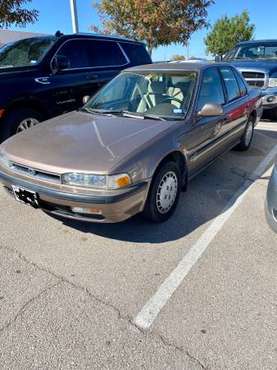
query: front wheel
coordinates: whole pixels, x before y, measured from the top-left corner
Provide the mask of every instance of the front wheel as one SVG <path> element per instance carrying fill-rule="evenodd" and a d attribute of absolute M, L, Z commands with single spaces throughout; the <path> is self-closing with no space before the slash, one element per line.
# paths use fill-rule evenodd
<path fill-rule="evenodd" d="M 247 151 L 250 147 L 253 139 L 254 133 L 254 119 L 252 118 L 250 118 L 247 124 L 243 135 L 240 142 L 236 147 L 237 150 L 242 151 Z"/>
<path fill-rule="evenodd" d="M 181 182 L 181 175 L 180 170 L 178 166 L 175 162 L 167 162 L 159 169 L 154 178 L 150 189 L 143 214 L 144 217 L 153 222 L 163 222 L 167 220 L 171 217 L 175 210 L 177 205 L 180 194 Z"/>
<path fill-rule="evenodd" d="M 38 112 L 32 109 L 26 108 L 19 108 L 10 112 L 5 119 L 3 125 L 4 133 L 3 131 L 2 139 L 4 140 L 15 134 L 19 133 L 28 129 L 36 125 L 43 120 L 42 115 Z"/>

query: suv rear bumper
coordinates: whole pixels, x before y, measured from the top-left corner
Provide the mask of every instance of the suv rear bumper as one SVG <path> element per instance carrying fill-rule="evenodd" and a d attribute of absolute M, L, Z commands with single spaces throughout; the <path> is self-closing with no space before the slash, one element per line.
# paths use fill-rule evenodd
<path fill-rule="evenodd" d="M 149 182 L 143 182 L 126 189 L 126 191 L 110 195 L 82 194 L 70 193 L 61 191 L 48 187 L 35 184 L 4 173 L 0 171 L 0 180 L 6 190 L 12 195 L 12 186 L 17 186 L 36 193 L 39 200 L 39 208 L 51 214 L 66 218 L 92 222 L 105 223 L 110 223 L 121 222 L 142 211 L 148 194 Z"/>

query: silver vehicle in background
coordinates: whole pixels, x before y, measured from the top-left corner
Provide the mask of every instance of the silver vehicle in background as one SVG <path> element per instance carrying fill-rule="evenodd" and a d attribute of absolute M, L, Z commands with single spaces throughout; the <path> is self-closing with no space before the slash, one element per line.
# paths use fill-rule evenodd
<path fill-rule="evenodd" d="M 267 220 L 272 229 L 276 232 L 277 232 L 277 162 L 276 162 L 268 187 L 267 193 L 266 206 L 266 214 Z"/>

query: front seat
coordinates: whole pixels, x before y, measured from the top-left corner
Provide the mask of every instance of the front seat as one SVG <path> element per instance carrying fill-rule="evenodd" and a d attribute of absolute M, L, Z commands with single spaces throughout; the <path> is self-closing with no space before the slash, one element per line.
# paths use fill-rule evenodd
<path fill-rule="evenodd" d="M 141 113 L 145 112 L 150 109 L 165 101 L 169 96 L 166 92 L 166 86 L 164 82 L 158 81 L 152 81 L 148 86 L 148 92 L 142 96 L 142 98 L 138 106 L 137 111 L 137 112 Z"/>

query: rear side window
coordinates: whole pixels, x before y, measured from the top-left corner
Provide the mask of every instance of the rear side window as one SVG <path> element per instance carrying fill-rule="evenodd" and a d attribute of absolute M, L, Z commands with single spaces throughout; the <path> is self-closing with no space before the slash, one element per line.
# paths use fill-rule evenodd
<path fill-rule="evenodd" d="M 200 88 L 199 98 L 198 99 L 197 110 L 201 110 L 205 104 L 213 103 L 214 104 L 223 105 L 225 102 L 224 94 L 221 80 L 219 72 L 216 68 L 210 68 L 204 71 L 202 80 Z"/>
<path fill-rule="evenodd" d="M 231 101 L 241 96 L 240 91 L 234 72 L 229 68 L 221 68 L 220 70 L 222 74 L 226 88 L 228 97 L 228 101 Z"/>
<path fill-rule="evenodd" d="M 136 44 L 121 43 L 121 45 L 128 57 L 131 63 L 132 64 L 137 65 L 148 64 L 152 62 L 150 57 L 144 45 Z"/>
<path fill-rule="evenodd" d="M 90 66 L 122 66 L 128 63 L 119 46 L 116 42 L 111 41 L 107 41 L 87 40 L 86 43 Z"/>
<path fill-rule="evenodd" d="M 128 63 L 120 48 L 116 42 L 109 41 L 95 40 L 77 40 L 72 40 L 65 43 L 58 52 L 58 56 L 62 57 L 67 62 L 68 68 L 80 68 L 99 67 L 118 66 L 122 66 Z"/>
<path fill-rule="evenodd" d="M 246 84 L 243 79 L 243 78 L 240 73 L 236 73 L 237 79 L 239 86 L 240 90 L 240 94 L 241 96 L 245 96 L 247 93 L 247 89 Z"/>

